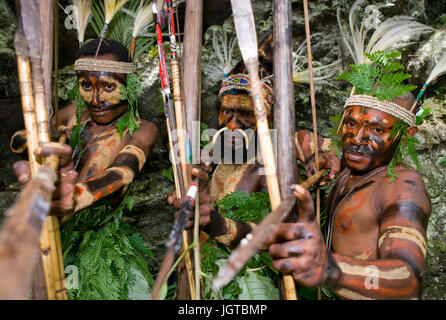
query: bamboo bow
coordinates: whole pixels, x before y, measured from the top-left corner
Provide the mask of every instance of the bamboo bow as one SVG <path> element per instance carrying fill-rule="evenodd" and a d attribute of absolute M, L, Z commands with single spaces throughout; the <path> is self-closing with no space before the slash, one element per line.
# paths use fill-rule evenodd
<path fill-rule="evenodd" d="M 50 142 L 49 127 L 49 114 L 47 100 L 51 95 L 49 85 L 48 72 L 44 74 L 44 68 L 41 57 L 51 56 L 51 50 L 52 36 L 51 29 L 53 18 L 52 10 L 54 3 L 51 1 L 19 0 L 20 7 L 18 11 L 20 15 L 16 46 L 21 94 L 25 125 L 27 133 L 27 140 L 29 158 L 32 174 L 35 175 L 43 165 L 54 170 L 58 168 L 58 158 L 53 156 L 46 159 L 37 159 L 33 153 L 40 143 Z M 65 280 L 58 216 L 49 216 L 43 225 L 40 240 L 40 246 L 47 291 L 48 299 L 67 299 Z M 42 20 L 36 12 L 42 14 Z M 46 80 L 43 75 L 47 75 Z"/>

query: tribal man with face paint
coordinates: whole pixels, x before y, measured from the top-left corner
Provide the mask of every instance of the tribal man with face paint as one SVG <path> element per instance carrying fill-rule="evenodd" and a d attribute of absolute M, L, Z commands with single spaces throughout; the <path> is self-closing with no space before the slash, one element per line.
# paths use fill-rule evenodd
<path fill-rule="evenodd" d="M 426 229 L 431 210 L 431 204 L 422 179 L 416 171 L 399 163 L 393 171 L 397 176 L 392 183 L 386 173 L 389 163 L 393 157 L 400 138 L 391 132 L 400 120 L 406 123 L 408 137 L 416 134 L 415 117 L 409 110 L 415 100 L 411 93 L 395 98 L 391 101 L 381 101 L 369 95 L 354 95 L 346 101 L 341 135 L 342 141 L 342 159 L 344 168 L 330 194 L 328 204 L 330 222 L 326 244 L 314 215 L 313 201 L 307 191 L 296 185 L 294 192 L 300 203 L 298 223 L 281 224 L 269 240 L 269 251 L 273 259 L 273 266 L 280 271 L 291 273 L 299 284 L 308 287 L 325 286 L 337 295 L 346 299 L 420 299 L 426 253 Z"/>
<path fill-rule="evenodd" d="M 68 138 L 74 140 L 75 125 L 82 128 L 80 138 L 81 148 L 78 144 L 73 151 L 70 145 L 51 143 L 42 146 L 34 152 L 39 156 L 54 154 L 61 156 L 61 165 L 59 183 L 54 196 L 51 213 L 60 215 L 63 223 L 61 228 L 62 248 L 64 252 L 64 262 L 77 267 L 80 275 L 78 287 L 72 291 L 68 290 L 70 299 L 130 299 L 133 291 L 134 280 L 130 275 L 144 279 L 148 285 L 153 280 L 148 270 L 147 261 L 139 252 L 141 248 L 133 243 L 129 231 L 120 228 L 120 219 L 127 200 L 125 194 L 137 174 L 141 171 L 151 150 L 156 142 L 158 134 L 154 124 L 145 120 L 137 120 L 138 129 L 131 133 L 128 127 L 122 131 L 115 125 L 130 110 L 129 102 L 122 98 L 122 86 L 129 88 L 127 76 L 133 73 L 133 65 L 130 61 L 127 49 L 117 41 L 104 40 L 96 57 L 99 40 L 95 39 L 82 46 L 76 55 L 75 69 L 77 73 L 79 93 L 85 107 L 79 110 L 79 105 L 70 105 L 59 112 L 59 124 L 68 127 Z M 29 166 L 21 161 L 14 166 L 16 174 L 22 184 L 29 179 Z M 144 293 L 144 299 L 150 298 L 147 289 Z M 95 258 L 91 254 L 91 248 L 95 248 Z"/>
<path fill-rule="evenodd" d="M 98 201 L 107 198 L 118 198 L 126 191 L 136 175 L 142 168 L 150 151 L 157 140 L 157 129 L 153 123 L 143 120 L 139 122 L 139 130 L 135 131 L 132 135 L 126 130 L 121 138 L 115 126 L 118 121 L 128 109 L 127 101 L 121 99 L 120 87 L 126 84 L 126 73 L 133 72 L 132 64 L 129 59 L 127 49 L 118 42 L 111 40 L 103 42 L 97 58 L 93 60 L 98 43 L 97 38 L 82 46 L 76 55 L 76 64 L 79 92 L 86 106 L 80 117 L 80 122 L 83 126 L 82 137 L 82 153 L 76 148 L 72 159 L 72 150 L 70 146 L 51 143 L 35 151 L 41 156 L 55 153 L 63 157 L 60 182 L 61 186 L 59 199 L 54 202 L 54 211 L 58 211 L 61 215 L 71 214 L 89 206 Z M 59 124 L 72 129 L 76 124 L 76 105 L 72 104 L 61 110 L 59 114 Z M 21 182 L 25 182 L 29 177 L 29 169 L 22 163 L 17 163 L 14 168 Z"/>
<path fill-rule="evenodd" d="M 236 191 L 247 192 L 267 191 L 266 177 L 263 172 L 263 164 L 259 162 L 256 156 L 260 150 L 257 146 L 256 127 L 256 120 L 248 75 L 240 73 L 228 75 L 223 81 L 218 97 L 220 105 L 218 119 L 219 129 L 213 140 L 215 141 L 221 132 L 221 148 L 215 143 L 213 158 L 215 162 L 217 150 L 221 150 L 220 161 L 209 179 L 210 170 L 208 166 L 192 169 L 192 175 L 200 178 L 203 182 L 200 186 L 200 226 L 204 232 L 218 241 L 234 249 L 241 239 L 255 227 L 255 223 L 249 222 L 235 221 L 225 217 L 218 213 L 218 207 L 212 205 L 221 200 L 228 194 Z M 313 147 L 311 140 L 312 133 L 307 130 L 302 130 L 296 133 L 296 140 L 289 143 L 296 143 L 298 151 L 296 156 L 301 162 L 308 163 L 307 170 L 308 174 L 314 170 Z M 320 152 L 320 167 L 329 169 L 331 173 L 324 178 L 324 184 L 333 179 L 340 170 L 340 160 L 332 153 L 323 153 L 322 149 L 327 149 L 326 139 L 320 138 L 318 142 Z M 263 89 L 265 110 L 269 120 L 272 120 L 273 91 L 269 82 L 264 80 Z M 168 201 L 179 209 L 180 201 L 173 192 L 168 195 Z M 193 223 L 193 217 L 191 217 L 187 227 L 191 227 Z"/>

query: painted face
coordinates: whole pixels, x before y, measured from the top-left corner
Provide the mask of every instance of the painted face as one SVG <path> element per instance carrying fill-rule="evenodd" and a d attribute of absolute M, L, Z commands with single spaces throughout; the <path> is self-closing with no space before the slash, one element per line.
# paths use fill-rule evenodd
<path fill-rule="evenodd" d="M 107 124 L 113 121 L 124 113 L 127 108 L 127 102 L 120 100 L 121 95 L 120 90 L 120 86 L 125 84 L 125 75 L 103 72 L 98 72 L 80 71 L 78 74 L 79 92 L 86 104 L 91 117 L 97 124 Z"/>
<path fill-rule="evenodd" d="M 223 137 L 226 145 L 230 144 L 232 149 L 237 149 L 245 146 L 245 142 L 241 134 L 238 129 L 243 131 L 248 135 L 248 139 L 251 141 L 253 132 L 256 127 L 256 119 L 252 99 L 249 95 L 243 94 L 227 94 L 222 98 L 220 111 L 218 121 L 219 119 L 219 129 L 226 127 L 228 130 L 223 132 Z M 246 130 L 248 129 L 254 129 L 254 130 Z"/>
<path fill-rule="evenodd" d="M 343 158 L 346 164 L 352 171 L 361 172 L 366 172 L 383 165 L 387 164 L 393 156 L 396 146 L 396 144 L 390 134 L 392 128 L 397 122 L 396 118 L 386 113 L 374 109 L 357 106 L 351 106 L 346 109 L 345 113 L 344 124 L 341 135 L 343 146 Z"/>
<path fill-rule="evenodd" d="M 256 119 L 252 99 L 249 95 L 239 94 L 234 95 L 232 94 L 227 94 L 222 98 L 220 111 L 218 121 L 219 119 L 219 127 L 221 128 L 226 127 L 231 130 L 241 129 L 244 130 L 251 128 L 253 130 L 256 126 Z"/>

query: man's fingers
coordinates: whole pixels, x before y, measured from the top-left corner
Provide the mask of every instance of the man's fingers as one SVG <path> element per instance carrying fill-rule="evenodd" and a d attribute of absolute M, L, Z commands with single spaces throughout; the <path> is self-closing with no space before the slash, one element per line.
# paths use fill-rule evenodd
<path fill-rule="evenodd" d="M 282 259 L 286 258 L 299 256 L 305 252 L 305 250 L 299 246 L 299 242 L 297 241 L 287 241 L 289 242 L 274 244 L 269 247 L 269 253 L 273 259 Z"/>
<path fill-rule="evenodd" d="M 29 181 L 31 177 L 31 171 L 30 166 L 28 161 L 26 161 L 22 160 L 22 161 L 15 162 L 13 165 L 13 171 L 17 178 L 20 183 L 23 184 Z"/>
<path fill-rule="evenodd" d="M 284 273 L 292 273 L 294 278 L 298 278 L 301 273 L 306 272 L 311 268 L 310 264 L 308 263 L 308 259 L 303 256 L 301 257 L 297 257 L 274 260 L 272 262 L 272 266 L 277 270 Z"/>
<path fill-rule="evenodd" d="M 208 173 L 211 173 L 212 169 L 210 166 L 210 163 L 206 161 L 206 163 L 202 161 L 200 161 L 200 165 L 201 169 Z"/>
<path fill-rule="evenodd" d="M 168 198 L 167 199 L 169 204 L 173 206 L 178 209 L 181 207 L 181 199 L 178 199 L 175 192 L 173 192 L 168 194 Z"/>
<path fill-rule="evenodd" d="M 307 233 L 303 225 L 296 223 L 280 223 L 276 228 L 275 232 L 267 238 L 266 244 L 272 244 L 286 241 L 290 241 L 299 239 L 304 238 Z"/>
<path fill-rule="evenodd" d="M 73 170 L 69 170 L 64 168 L 65 169 L 60 169 L 60 183 L 76 183 L 79 175 L 78 174 L 77 172 Z"/>
<path fill-rule="evenodd" d="M 274 268 L 280 272 L 285 273 L 292 273 L 295 269 L 294 265 L 293 264 L 293 258 L 287 258 L 285 259 L 281 259 L 273 260 L 272 263 L 273 268 Z"/>
<path fill-rule="evenodd" d="M 208 173 L 203 170 L 199 168 L 192 168 L 191 173 L 193 176 L 197 177 L 201 180 L 204 181 L 208 181 L 209 179 L 209 177 Z"/>
<path fill-rule="evenodd" d="M 308 221 L 312 221 L 314 218 L 314 206 L 313 201 L 309 192 L 305 189 L 299 185 L 292 185 L 293 193 L 298 199 L 300 204 L 299 207 L 299 220 Z"/>
<path fill-rule="evenodd" d="M 54 154 L 60 157 L 60 166 L 64 166 L 69 163 L 72 159 L 72 150 L 70 146 L 66 144 L 64 144 L 53 142 L 48 142 L 39 147 L 34 150 L 34 154 L 39 157 L 47 157 Z"/>

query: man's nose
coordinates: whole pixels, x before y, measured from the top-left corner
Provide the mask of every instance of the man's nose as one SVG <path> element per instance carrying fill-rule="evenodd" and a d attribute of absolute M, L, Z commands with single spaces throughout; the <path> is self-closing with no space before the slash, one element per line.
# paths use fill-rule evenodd
<path fill-rule="evenodd" d="M 94 88 L 93 91 L 93 95 L 92 102 L 91 102 L 93 106 L 98 106 L 102 104 L 104 102 L 100 99 L 99 94 L 97 88 Z"/>
<path fill-rule="evenodd" d="M 354 142 L 358 144 L 360 144 L 366 142 L 367 140 L 365 133 L 364 127 L 361 127 L 356 134 L 354 138 Z"/>
<path fill-rule="evenodd" d="M 240 127 L 237 121 L 236 116 L 235 114 L 232 118 L 226 125 L 227 128 L 233 130 L 239 129 Z"/>

